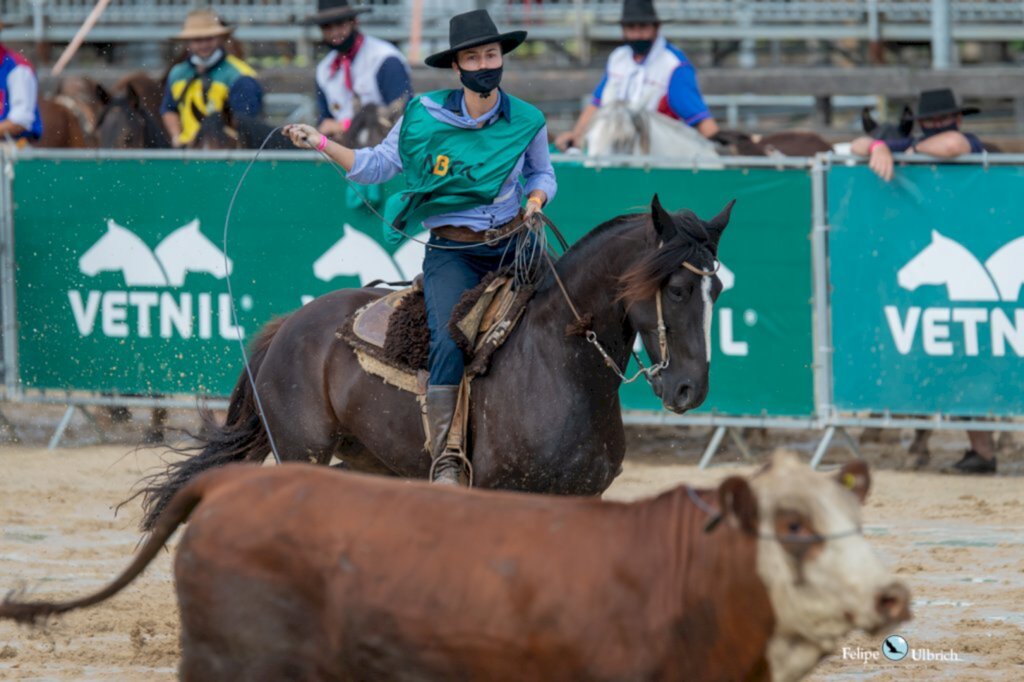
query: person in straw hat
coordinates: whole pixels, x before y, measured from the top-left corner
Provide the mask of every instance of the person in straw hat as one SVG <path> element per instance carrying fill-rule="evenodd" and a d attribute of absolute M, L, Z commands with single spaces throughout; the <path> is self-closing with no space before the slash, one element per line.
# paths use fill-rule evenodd
<path fill-rule="evenodd" d="M 980 153 L 986 150 L 983 144 L 975 135 L 960 130 L 964 116 L 980 113 L 978 108 L 959 106 L 952 90 L 948 88 L 920 92 L 915 120 L 920 124 L 922 135 L 916 139 L 909 138 L 901 141 L 884 141 L 865 136 L 855 139 L 851 144 L 851 153 L 868 157 L 870 169 L 887 182 L 892 179 L 894 169 L 893 152 L 920 153 L 941 158 L 950 158 L 969 153 Z"/>
<path fill-rule="evenodd" d="M 404 56 L 393 44 L 360 32 L 357 15 L 371 11 L 370 7 L 352 7 L 347 0 L 319 0 L 317 13 L 307 18 L 307 23 L 319 25 L 324 45 L 330 51 L 317 66 L 315 76 L 320 113 L 318 130 L 325 135 L 337 137 L 347 130 L 352 118 L 360 107 L 368 105 L 387 106 L 412 95 L 410 69 Z"/>
<path fill-rule="evenodd" d="M 32 65 L 25 57 L 8 49 L 4 44 L 0 43 L 0 139 L 14 139 L 23 144 L 22 140 L 38 140 L 42 134 L 42 122 L 38 107 L 38 81 Z M 4 24 L 0 23 L 0 30 Z"/>
<path fill-rule="evenodd" d="M 353 151 L 332 141 L 309 125 L 289 125 L 284 129 L 296 146 L 318 148 L 345 168 L 351 180 L 363 184 L 385 182 L 401 171 L 408 189 L 390 198 L 385 209 L 385 221 L 409 234 L 426 227 L 431 232 L 423 266 L 425 296 L 430 334 L 428 390 L 426 396 L 428 444 L 434 463 L 434 481 L 457 486 L 465 483 L 463 459 L 444 451 L 464 370 L 462 352 L 447 331 L 448 319 L 463 293 L 478 284 L 484 276 L 510 261 L 516 249 L 511 239 L 531 239 L 522 231 L 554 196 L 557 188 L 548 150 L 545 116 L 529 103 L 505 93 L 500 86 L 506 55 L 525 41 L 526 31 L 499 32 L 486 10 L 474 10 L 451 18 L 449 48 L 425 58 L 427 66 L 450 70 L 462 85 L 456 89 L 431 92 L 414 97 L 386 139 L 376 147 Z"/>
<path fill-rule="evenodd" d="M 601 106 L 615 102 L 625 102 L 631 109 L 654 111 L 684 122 L 695 128 L 706 138 L 713 138 L 720 130 L 704 101 L 697 82 L 695 69 L 681 50 L 670 44 L 660 34 L 661 21 L 651 0 L 624 0 L 620 21 L 624 43 L 610 54 L 604 75 L 572 130 L 561 133 L 556 139 L 556 145 L 562 152 L 571 147 L 580 148 L 591 120 Z"/>
<path fill-rule="evenodd" d="M 262 110 L 262 90 L 256 78 L 256 71 L 242 60 L 227 53 L 225 46 L 227 39 L 234 29 L 225 25 L 215 13 L 209 10 L 197 10 L 187 14 L 182 31 L 173 38 L 185 42 L 189 54 L 186 60 L 174 65 L 169 74 L 161 109 L 162 118 L 175 147 L 185 146 L 196 136 L 205 115 L 230 110 L 235 116 L 250 117 L 258 116 Z"/>

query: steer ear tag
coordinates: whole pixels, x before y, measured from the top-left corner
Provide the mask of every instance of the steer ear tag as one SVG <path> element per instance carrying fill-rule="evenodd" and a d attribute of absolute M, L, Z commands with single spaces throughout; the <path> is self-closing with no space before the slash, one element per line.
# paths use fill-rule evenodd
<path fill-rule="evenodd" d="M 837 482 L 843 487 L 851 491 L 858 499 L 863 504 L 870 489 L 871 480 L 870 471 L 868 465 L 864 462 L 860 460 L 854 460 L 843 466 L 836 476 Z"/>

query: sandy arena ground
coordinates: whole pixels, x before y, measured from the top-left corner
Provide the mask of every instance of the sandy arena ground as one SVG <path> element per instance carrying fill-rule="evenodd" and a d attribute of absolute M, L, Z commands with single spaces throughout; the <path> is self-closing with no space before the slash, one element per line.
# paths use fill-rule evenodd
<path fill-rule="evenodd" d="M 809 680 L 1024 680 L 1024 503 L 1019 475 L 975 478 L 893 470 L 905 443 L 889 442 L 868 452 L 869 460 L 880 464 L 865 512 L 866 532 L 884 559 L 912 589 L 914 620 L 899 630 L 913 648 L 955 653 L 959 661 L 945 662 L 867 660 L 836 655 L 822 662 Z M 138 539 L 138 505 L 129 505 L 115 517 L 113 508 L 145 471 L 159 462 L 151 451 L 133 452 L 130 445 L 86 446 L 47 452 L 43 447 L 0 446 L 0 594 L 12 588 L 27 589 L 32 596 L 77 597 L 104 584 L 126 565 Z M 39 630 L 0 623 L 0 680 L 174 680 L 178 653 L 176 609 L 169 552 L 158 557 L 135 583 L 104 605 L 66 616 Z M 651 495 L 682 481 L 710 485 L 728 475 L 751 470 L 728 462 L 735 457 L 727 452 L 719 459 L 727 463 L 702 473 L 693 466 L 706 434 L 700 429 L 684 433 L 665 430 L 633 432 L 625 471 L 608 492 L 609 499 L 632 499 Z M 937 438 L 937 461 L 955 460 L 964 445 L 959 434 Z M 813 445 L 812 435 L 773 436 L 769 448 L 782 442 L 803 452 Z M 855 634 L 844 645 L 873 655 L 882 642 Z M 1012 455 L 1003 454 L 1000 466 L 1017 473 Z M 843 461 L 845 454 L 836 450 L 834 461 Z"/>

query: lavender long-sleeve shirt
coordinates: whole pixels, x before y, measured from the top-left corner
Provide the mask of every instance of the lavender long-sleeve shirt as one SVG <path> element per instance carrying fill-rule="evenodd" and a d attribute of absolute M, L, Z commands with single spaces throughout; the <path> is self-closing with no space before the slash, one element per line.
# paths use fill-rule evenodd
<path fill-rule="evenodd" d="M 546 125 L 535 136 L 521 156 L 493 202 L 467 210 L 437 215 L 424 220 L 423 225 L 428 229 L 445 225 L 466 226 L 478 232 L 507 223 L 514 218 L 521 206 L 523 195 L 537 189 L 544 190 L 549 202 L 556 194 L 557 186 L 548 148 Z M 403 170 L 398 147 L 402 122 L 401 118 L 382 142 L 377 147 L 355 150 L 355 162 L 348 176 L 352 181 L 362 184 L 384 183 Z M 510 117 L 510 104 L 507 96 L 500 90 L 498 100 L 490 110 L 475 120 L 467 112 L 461 90 L 453 90 L 444 103 L 440 105 L 425 97 L 420 99 L 428 112 L 436 119 L 460 128 L 477 128 L 480 124 L 489 125 L 499 116 Z M 519 179 L 525 179 L 525 186 Z"/>

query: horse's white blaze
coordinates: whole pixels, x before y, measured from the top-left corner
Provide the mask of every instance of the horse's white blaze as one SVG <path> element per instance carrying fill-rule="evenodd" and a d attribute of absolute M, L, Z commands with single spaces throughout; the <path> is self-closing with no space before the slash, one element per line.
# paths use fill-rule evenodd
<path fill-rule="evenodd" d="M 704 326 L 707 361 L 710 362 L 712 353 L 711 331 L 713 315 L 713 303 L 711 297 L 711 291 L 713 283 L 713 278 L 709 276 L 702 277 L 701 288 L 701 292 L 703 303 L 703 320 Z"/>

